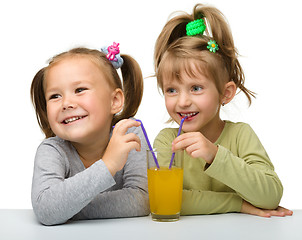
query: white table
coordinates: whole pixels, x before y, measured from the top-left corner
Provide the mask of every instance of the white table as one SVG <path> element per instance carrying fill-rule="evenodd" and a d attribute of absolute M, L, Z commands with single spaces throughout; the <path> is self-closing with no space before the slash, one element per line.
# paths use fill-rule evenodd
<path fill-rule="evenodd" d="M 170 240 L 183 239 L 220 240 L 231 239 L 250 240 L 248 239 L 259 240 L 263 239 L 268 240 L 293 240 L 302 240 L 302 210 L 294 210 L 294 216 L 265 218 L 237 213 L 210 215 L 188 216 L 181 216 L 180 221 L 169 223 L 161 223 L 152 221 L 151 216 L 134 218 L 111 219 L 76 221 L 56 226 L 44 226 L 38 223 L 32 210 L 8 210 L 2 209 L 0 212 L 0 240 L 7 240 L 23 239 L 34 240 L 74 240 L 83 239 L 87 240 L 100 239 L 129 239 L 133 240 L 140 239 L 146 240 L 150 239 L 155 240 L 161 239 Z"/>

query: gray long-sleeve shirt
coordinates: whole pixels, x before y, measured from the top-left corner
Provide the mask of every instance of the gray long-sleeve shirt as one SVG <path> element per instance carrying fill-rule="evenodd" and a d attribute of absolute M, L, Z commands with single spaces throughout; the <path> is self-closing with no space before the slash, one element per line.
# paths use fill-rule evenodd
<path fill-rule="evenodd" d="M 83 219 L 106 218 L 141 216 L 149 214 L 149 207 L 147 186 L 146 153 L 147 145 L 140 127 L 136 128 L 130 128 L 127 133 L 132 132 L 138 135 L 141 141 L 141 151 L 137 152 L 134 150 L 130 151 L 127 161 L 123 169 L 112 176 L 102 160 L 97 161 L 93 165 L 86 169 L 81 161 L 77 152 L 70 142 L 64 140 L 57 137 L 45 139 L 38 148 L 36 153 L 32 186 L 32 203 L 33 209 L 39 221 L 46 225 L 60 224 L 65 222 L 70 219 L 77 220 Z"/>

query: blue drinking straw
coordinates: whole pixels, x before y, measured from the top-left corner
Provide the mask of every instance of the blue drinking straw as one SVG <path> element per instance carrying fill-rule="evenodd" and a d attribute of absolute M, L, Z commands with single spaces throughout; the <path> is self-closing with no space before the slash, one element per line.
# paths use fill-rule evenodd
<path fill-rule="evenodd" d="M 181 121 L 177 136 L 178 137 L 180 135 L 183 123 L 185 120 L 186 118 L 187 120 L 187 116 L 183 118 L 182 117 Z M 175 155 L 175 152 L 173 152 L 172 155 L 169 167 L 169 169 L 171 169 Z"/>
<path fill-rule="evenodd" d="M 141 127 L 147 143 L 150 151 L 151 151 L 151 152 L 153 156 L 154 161 L 158 169 L 160 169 L 160 166 L 159 165 L 156 157 L 153 150 L 148 137 L 145 129 L 143 124 L 141 120 L 137 119 L 135 120 L 141 123 Z"/>

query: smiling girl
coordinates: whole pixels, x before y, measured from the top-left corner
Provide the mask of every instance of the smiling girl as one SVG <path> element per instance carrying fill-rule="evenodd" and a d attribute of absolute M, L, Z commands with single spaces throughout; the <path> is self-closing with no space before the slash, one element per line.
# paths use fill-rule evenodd
<path fill-rule="evenodd" d="M 265 150 L 252 128 L 247 123 L 234 123 L 230 121 L 225 121 L 220 118 L 220 109 L 232 100 L 238 89 L 244 93 L 250 102 L 254 94 L 244 86 L 244 74 L 239 62 L 237 53 L 229 27 L 222 13 L 216 8 L 199 4 L 194 7 L 192 15 L 183 13 L 170 19 L 164 27 L 157 40 L 155 47 L 155 69 L 158 85 L 164 94 L 166 107 L 171 119 L 179 124 L 186 117 L 182 127 L 183 133 L 177 138 L 177 128 L 168 128 L 161 131 L 156 138 L 154 144 L 154 148 L 169 147 L 173 150 L 185 149 L 183 197 L 181 215 L 235 212 L 240 212 L 267 217 L 274 215 L 279 216 L 292 215 L 291 211 L 278 206 L 283 193 L 283 187 Z"/>
<path fill-rule="evenodd" d="M 149 211 L 148 204 L 145 151 L 139 151 L 147 146 L 138 122 L 129 118 L 134 116 L 140 104 L 143 90 L 143 80 L 140 68 L 136 61 L 128 55 L 117 55 L 113 62 L 108 60 L 104 52 L 82 48 L 76 48 L 58 55 L 53 58 L 47 67 L 41 69 L 34 77 L 31 88 L 31 94 L 39 125 L 44 133 L 46 138 L 37 149 L 32 186 L 32 201 L 33 209 L 39 221 L 46 225 L 61 224 L 70 219 L 76 220 L 83 219 L 125 217 L 147 215 Z M 121 67 L 123 78 L 123 86 L 115 68 Z M 112 124 L 116 126 L 112 132 Z"/>

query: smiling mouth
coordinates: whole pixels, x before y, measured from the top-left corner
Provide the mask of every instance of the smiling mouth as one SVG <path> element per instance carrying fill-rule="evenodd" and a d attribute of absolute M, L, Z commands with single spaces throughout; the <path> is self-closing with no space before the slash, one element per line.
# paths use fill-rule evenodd
<path fill-rule="evenodd" d="M 179 114 L 181 118 L 187 117 L 188 118 L 186 119 L 191 118 L 197 115 L 199 112 L 193 112 L 189 113 L 177 113 Z"/>
<path fill-rule="evenodd" d="M 81 119 L 85 118 L 87 116 L 77 116 L 69 118 L 68 118 L 62 121 L 63 124 L 68 124 Z"/>

